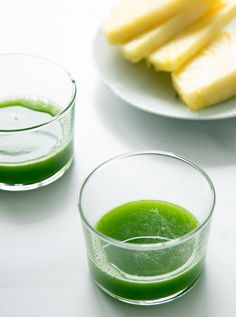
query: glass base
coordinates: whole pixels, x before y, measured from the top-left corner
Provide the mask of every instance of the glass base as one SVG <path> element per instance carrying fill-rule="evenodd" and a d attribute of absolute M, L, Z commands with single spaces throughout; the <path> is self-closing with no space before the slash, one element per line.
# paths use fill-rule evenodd
<path fill-rule="evenodd" d="M 201 274 L 195 281 L 195 282 L 188 287 L 182 290 L 167 297 L 163 298 L 148 300 L 133 300 L 121 297 L 117 295 L 112 293 L 103 287 L 98 283 L 95 280 L 96 285 L 104 292 L 110 296 L 122 302 L 133 305 L 144 306 L 148 306 L 159 305 L 167 303 L 175 300 L 183 296 L 188 292 L 197 284 L 201 277 Z"/>
<path fill-rule="evenodd" d="M 62 169 L 52 176 L 40 182 L 35 183 L 26 185 L 22 184 L 10 185 L 4 183 L 0 183 L 0 190 L 9 191 L 16 191 L 14 192 L 21 191 L 25 191 L 32 190 L 46 186 L 52 183 L 57 180 L 65 174 L 65 173 L 70 167 L 73 161 L 73 156 Z"/>

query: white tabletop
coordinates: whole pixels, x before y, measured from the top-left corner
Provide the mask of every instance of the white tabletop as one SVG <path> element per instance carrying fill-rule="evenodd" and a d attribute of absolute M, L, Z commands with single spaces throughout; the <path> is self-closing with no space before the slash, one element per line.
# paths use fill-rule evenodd
<path fill-rule="evenodd" d="M 166 119 L 144 113 L 129 106 L 110 93 L 100 82 L 92 59 L 92 41 L 98 27 L 112 4 L 112 0 L 7 0 L 1 4 L 0 35 L 0 52 L 26 52 L 48 57 L 65 66 L 77 78 L 78 90 L 75 143 L 76 141 L 76 157 L 74 166 L 62 179 L 47 187 L 35 191 L 20 193 L 0 192 L 0 317 L 139 317 L 143 316 L 180 317 L 209 317 L 236 316 L 236 297 L 235 293 L 236 273 L 236 232 L 235 228 L 236 214 L 235 184 L 236 166 L 236 119 L 211 122 L 188 122 Z M 120 303 L 104 294 L 91 282 L 88 272 L 82 230 L 77 207 L 77 193 L 83 179 L 97 164 L 110 157 L 125 152 L 148 149 L 166 150 L 183 155 L 193 160 L 207 171 L 215 184 L 217 192 L 217 204 L 211 233 L 207 263 L 206 274 L 195 288 L 184 297 L 174 302 L 157 307 L 142 308 Z"/>

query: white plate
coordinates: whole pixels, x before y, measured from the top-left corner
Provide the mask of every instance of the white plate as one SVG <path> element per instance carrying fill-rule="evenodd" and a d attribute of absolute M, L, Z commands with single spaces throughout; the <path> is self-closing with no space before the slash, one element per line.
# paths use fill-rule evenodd
<path fill-rule="evenodd" d="M 94 49 L 95 60 L 103 81 L 115 94 L 128 103 L 138 108 L 151 113 L 171 118 L 191 120 L 212 120 L 236 117 L 236 98 L 215 106 L 196 112 L 190 112 L 187 108 L 179 99 L 171 84 L 171 80 L 169 75 L 165 73 L 158 73 L 153 70 L 148 68 L 144 63 L 138 64 L 133 64 L 123 59 L 120 55 L 118 49 L 109 45 L 101 31 L 100 31 L 95 38 Z"/>

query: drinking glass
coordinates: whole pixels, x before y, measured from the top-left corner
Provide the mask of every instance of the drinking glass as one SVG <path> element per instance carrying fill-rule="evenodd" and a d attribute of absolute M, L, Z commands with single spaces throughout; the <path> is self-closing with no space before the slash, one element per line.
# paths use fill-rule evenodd
<path fill-rule="evenodd" d="M 87 250 L 88 262 L 92 277 L 98 286 L 104 291 L 113 297 L 128 303 L 140 305 L 147 305 L 160 304 L 174 299 L 182 295 L 193 287 L 200 277 L 203 271 L 209 230 L 215 202 L 215 192 L 213 184 L 207 174 L 193 163 L 182 157 L 168 153 L 152 151 L 133 153 L 114 158 L 102 164 L 91 173 L 84 182 L 79 197 L 79 208 L 82 220 Z M 192 213 L 198 221 L 198 227 L 183 236 L 158 243 L 138 244 L 113 239 L 103 234 L 96 229 L 96 223 L 109 211 L 128 202 L 143 200 L 154 200 L 170 202 L 186 209 Z"/>
<path fill-rule="evenodd" d="M 43 58 L 35 56 L 22 54 L 4 54 L 0 56 L 0 101 L 0 189 L 13 191 L 28 190 L 37 188 L 51 183 L 63 175 L 72 163 L 73 155 L 73 136 L 74 114 L 76 91 L 76 85 L 74 80 L 68 72 L 62 67 L 53 62 Z"/>

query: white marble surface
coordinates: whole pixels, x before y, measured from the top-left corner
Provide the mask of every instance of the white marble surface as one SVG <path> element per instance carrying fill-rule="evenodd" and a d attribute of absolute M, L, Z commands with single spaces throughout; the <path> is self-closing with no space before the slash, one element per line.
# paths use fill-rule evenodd
<path fill-rule="evenodd" d="M 76 159 L 73 168 L 59 181 L 43 189 L 24 193 L 14 193 L 0 192 L 0 317 L 139 317 L 143 316 L 180 317 L 186 316 L 195 317 L 219 317 L 236 315 L 235 287 L 236 279 L 236 233 L 235 229 L 236 213 L 235 185 L 236 163 L 236 120 L 218 121 L 208 123 L 176 121 L 153 116 L 132 108 L 112 95 L 99 81 L 92 58 L 92 39 L 102 19 L 111 6 L 112 0 L 39 0 L 8 0 L 1 3 L 0 36 L 0 52 L 28 52 L 48 57 L 62 64 L 72 72 L 78 83 L 78 113 L 76 117 Z M 215 184 L 217 192 L 217 204 L 211 233 L 206 274 L 193 291 L 181 299 L 159 307 L 141 308 L 120 303 L 105 295 L 93 285 L 88 274 L 83 237 L 76 203 L 78 190 L 83 179 L 92 168 L 107 158 L 124 152 L 145 149 L 156 149 L 172 151 L 192 159 L 207 171 Z"/>

